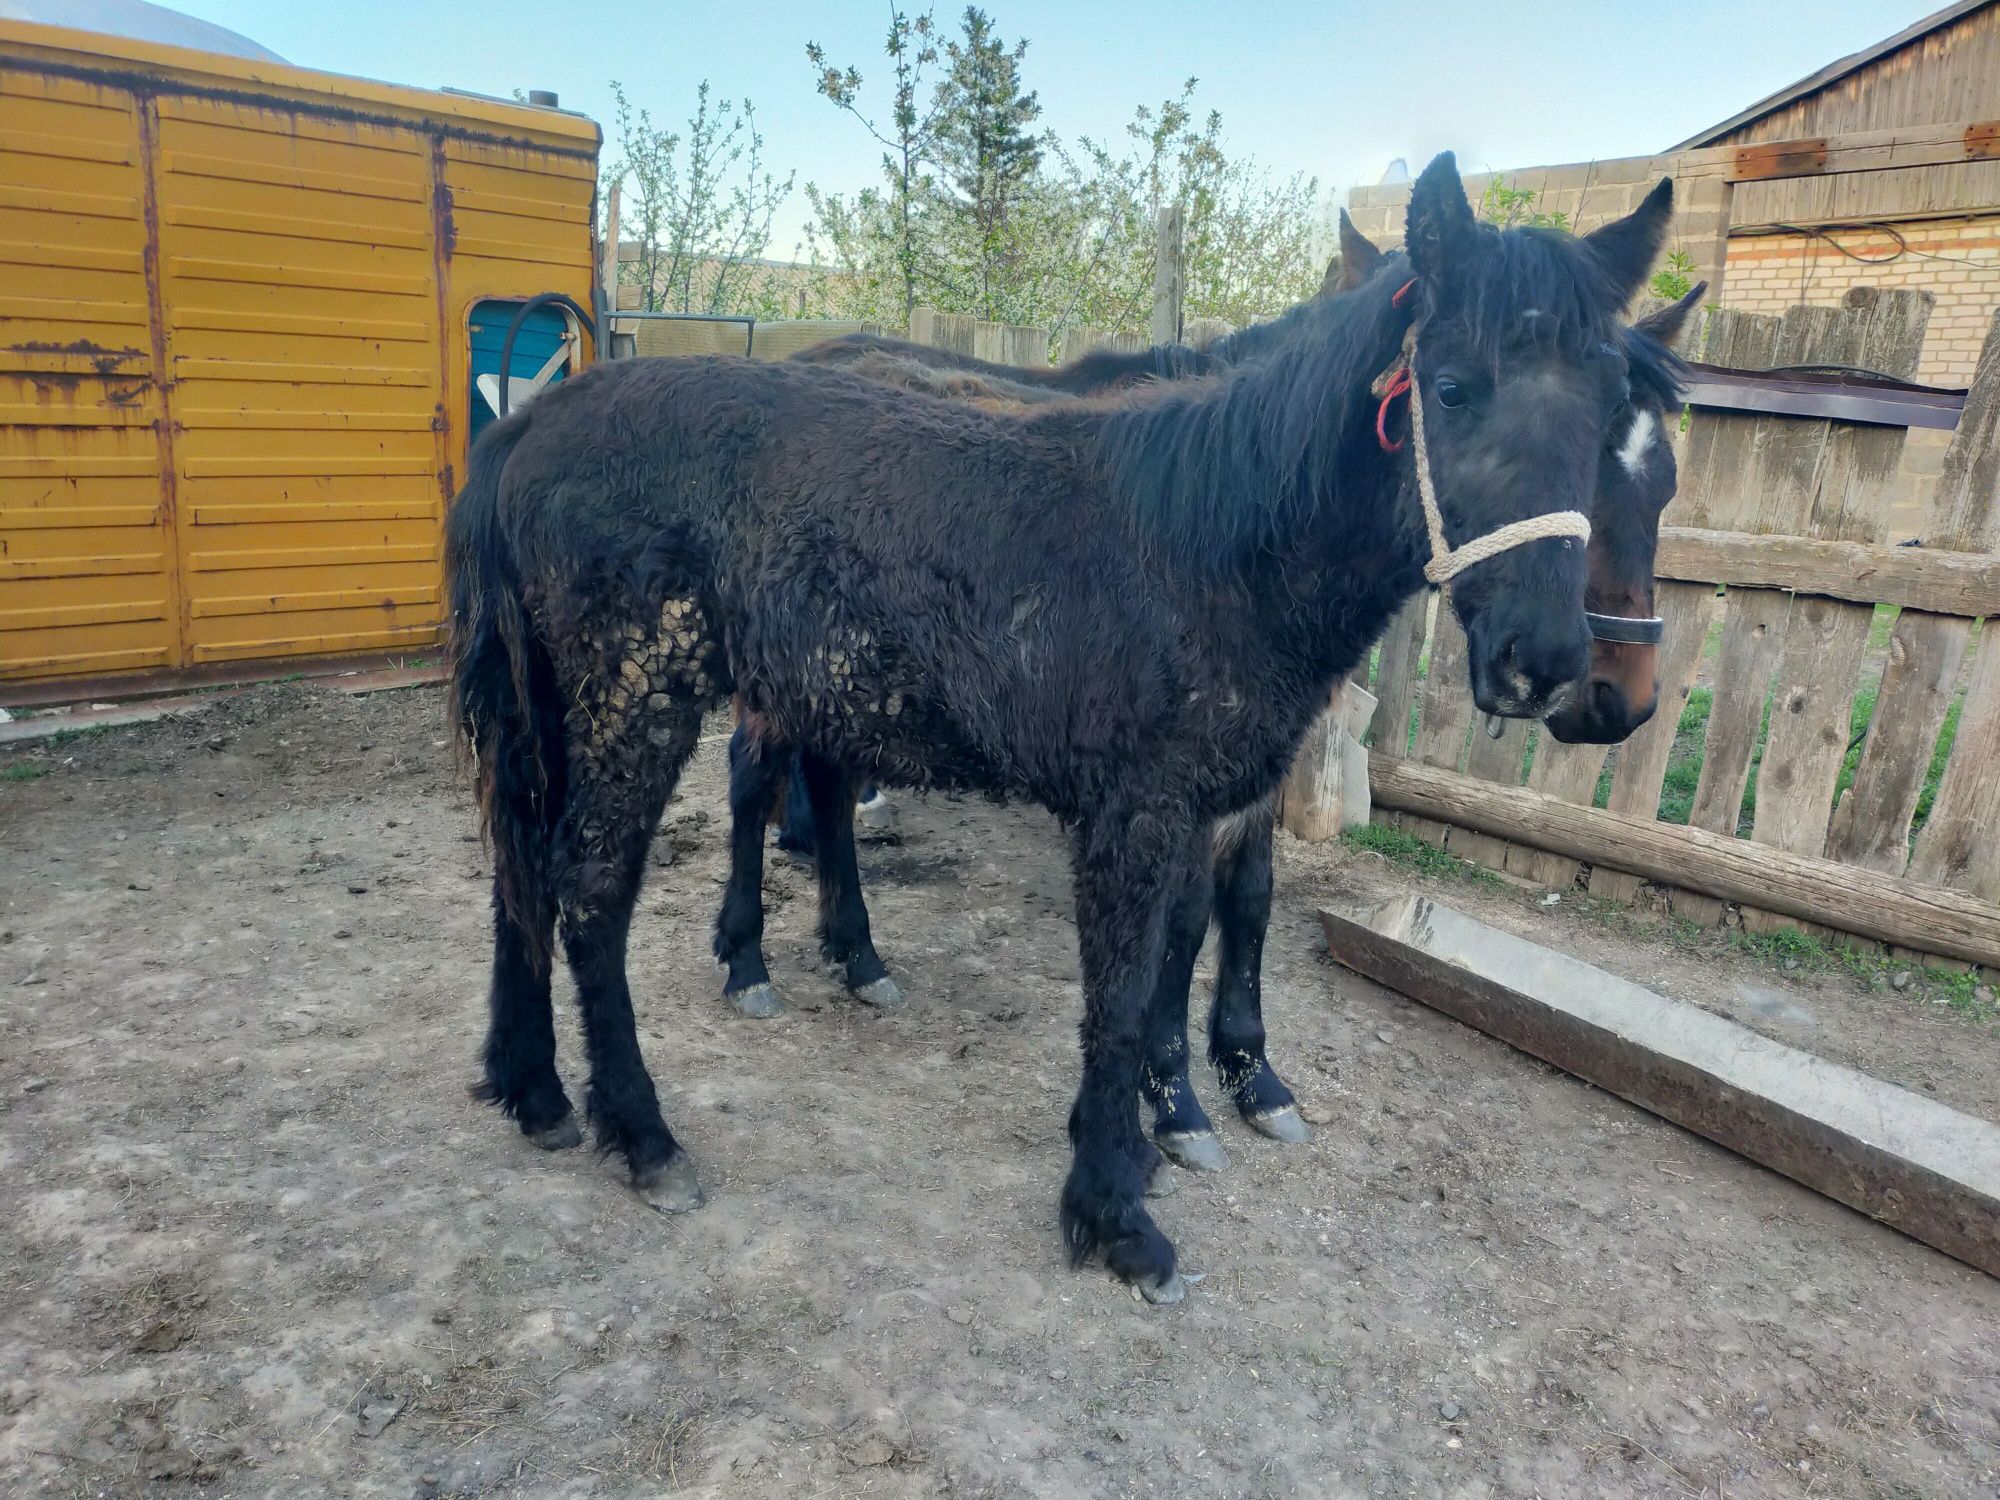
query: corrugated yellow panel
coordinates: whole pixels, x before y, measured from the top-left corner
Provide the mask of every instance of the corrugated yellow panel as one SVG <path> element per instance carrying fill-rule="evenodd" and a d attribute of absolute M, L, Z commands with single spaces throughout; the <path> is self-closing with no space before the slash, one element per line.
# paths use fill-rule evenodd
<path fill-rule="evenodd" d="M 429 140 L 411 129 L 307 116 L 277 116 L 224 101 L 178 98 L 160 103 L 161 264 L 171 335 L 182 568 L 191 662 L 429 645 L 440 621 L 437 554 L 443 495 L 438 475 L 440 347 Z"/>
<path fill-rule="evenodd" d="M 164 409 L 155 369 L 146 272 L 145 182 L 141 117 L 134 97 L 119 88 L 0 70 L 0 680 L 99 673 L 172 665 L 177 659 L 178 615 L 169 494 L 162 481 L 160 422 Z"/>
<path fill-rule="evenodd" d="M 576 117 L 0 19 L 0 680 L 190 666 L 219 661 L 430 645 L 440 622 L 440 521 L 463 455 L 469 398 L 467 317 L 474 302 L 557 290 L 588 305 L 597 128 Z"/>

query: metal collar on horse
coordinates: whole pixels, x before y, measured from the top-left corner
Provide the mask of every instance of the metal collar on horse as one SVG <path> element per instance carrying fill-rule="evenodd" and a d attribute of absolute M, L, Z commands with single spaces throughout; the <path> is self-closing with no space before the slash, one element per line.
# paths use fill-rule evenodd
<path fill-rule="evenodd" d="M 1400 452 L 1402 441 L 1391 442 L 1386 431 L 1388 408 L 1399 396 L 1408 395 L 1416 477 L 1432 553 L 1423 571 L 1427 581 L 1440 587 L 1474 565 L 1529 542 L 1555 538 L 1575 538 L 1586 543 L 1590 535 L 1590 518 L 1578 511 L 1560 511 L 1528 517 L 1505 524 L 1454 549 L 1448 541 L 1428 461 L 1421 392 L 1414 387 L 1417 326 L 1414 320 L 1406 331 L 1399 360 L 1377 379 L 1372 389 L 1380 398 L 1376 425 L 1379 445 L 1387 452 Z M 1398 306 L 1416 284 L 1414 277 L 1395 292 L 1391 303 Z"/>
<path fill-rule="evenodd" d="M 1645 645 L 1658 645 L 1663 637 L 1664 621 L 1660 616 L 1630 617 L 1608 615 L 1586 611 L 1585 619 L 1592 638 L 1603 642 Z"/>

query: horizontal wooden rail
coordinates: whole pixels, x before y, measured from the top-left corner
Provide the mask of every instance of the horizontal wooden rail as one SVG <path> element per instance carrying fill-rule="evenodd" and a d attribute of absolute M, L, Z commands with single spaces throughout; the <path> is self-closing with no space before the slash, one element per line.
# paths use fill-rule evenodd
<path fill-rule="evenodd" d="M 1763 181 L 1987 160 L 2000 156 L 2000 120 L 1906 126 L 1753 144 L 1699 148 L 1671 156 L 1673 174 L 1678 178 L 1712 177 L 1731 182 Z"/>
<path fill-rule="evenodd" d="M 2000 968 L 2000 907 L 1973 896 L 1676 824 L 1661 823 L 1567 802 L 1529 789 L 1488 782 L 1378 753 L 1370 754 L 1370 784 L 1373 803 L 1509 839 L 1549 852 L 1910 948 Z"/>
<path fill-rule="evenodd" d="M 1675 580 L 1789 590 L 1871 604 L 1882 603 L 1971 618 L 2000 613 L 2000 556 L 1990 553 L 1968 553 L 1668 526 L 1661 528 L 1656 576 Z"/>

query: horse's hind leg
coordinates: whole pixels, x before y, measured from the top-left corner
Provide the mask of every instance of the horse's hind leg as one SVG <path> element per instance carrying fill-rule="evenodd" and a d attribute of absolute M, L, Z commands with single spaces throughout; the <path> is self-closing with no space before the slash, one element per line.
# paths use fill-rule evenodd
<path fill-rule="evenodd" d="M 1268 1137 L 1287 1142 L 1306 1141 L 1310 1132 L 1296 1109 L 1294 1096 L 1268 1063 L 1261 1009 L 1261 959 L 1271 909 L 1274 808 L 1269 802 L 1241 815 L 1233 839 L 1218 843 L 1215 871 L 1218 936 L 1217 986 L 1210 1013 L 1209 1059 L 1221 1083 L 1247 1123 Z"/>
<path fill-rule="evenodd" d="M 782 1013 L 783 1003 L 770 982 L 761 945 L 764 925 L 762 886 L 765 830 L 773 804 L 788 780 L 795 778 L 796 755 L 757 733 L 746 718 L 736 728 L 729 745 L 730 872 L 715 931 L 714 952 L 726 969 L 724 995 L 744 1016 L 767 1019 Z"/>
<path fill-rule="evenodd" d="M 648 846 L 671 790 L 697 743 L 701 712 L 697 704 L 653 695 L 660 708 L 645 708 L 643 697 L 627 705 L 615 691 L 610 699 L 579 704 L 570 721 L 570 774 L 556 852 L 556 887 L 564 946 L 578 994 L 590 1074 L 587 1111 L 602 1151 L 624 1157 L 634 1186 L 652 1206 L 669 1212 L 691 1208 L 703 1201 L 688 1156 L 668 1129 L 639 1047 L 626 969 L 627 940 Z"/>
<path fill-rule="evenodd" d="M 535 931 L 522 926 L 506 909 L 495 890 L 495 957 L 489 997 L 489 1026 L 483 1053 L 483 1075 L 474 1095 L 499 1106 L 535 1144 L 551 1151 L 580 1145 L 582 1133 L 556 1070 L 551 991 L 553 908 L 546 908 L 534 915 Z"/>
<path fill-rule="evenodd" d="M 809 860 L 816 856 L 816 825 L 803 773 L 794 761 L 786 783 L 782 820 L 776 842 L 778 849 Z"/>
<path fill-rule="evenodd" d="M 1164 947 L 1156 984 L 1144 1021 L 1141 1089 L 1154 1111 L 1154 1141 L 1167 1158 L 1189 1170 L 1222 1170 L 1229 1161 L 1192 1086 L 1187 1043 L 1190 988 L 1195 964 L 1209 925 L 1212 897 L 1212 875 L 1208 858 L 1190 860 L 1167 905 Z M 1155 1196 L 1173 1191 L 1172 1174 L 1162 1169 L 1149 1177 L 1148 1192 Z"/>
<path fill-rule="evenodd" d="M 495 950 L 489 992 L 489 1022 L 475 1096 L 499 1106 L 537 1146 L 553 1150 L 579 1145 L 582 1134 L 557 1073 L 551 995 L 555 906 L 545 875 L 550 844 L 560 811 L 562 717 L 552 683 L 538 680 L 533 722 L 518 737 L 490 736 L 484 748 L 491 777 L 488 821 L 493 837 Z M 537 741 L 558 763 L 552 771 L 536 764 L 530 747 Z M 538 657 L 530 670 L 545 677 L 547 663 Z M 514 908 L 504 897 L 510 885 L 516 893 Z"/>
<path fill-rule="evenodd" d="M 816 829 L 816 852 L 820 892 L 820 926 L 822 947 L 827 959 L 841 966 L 847 989 L 864 1002 L 885 1009 L 901 1006 L 904 997 L 873 948 L 867 912 L 861 889 L 854 847 L 855 785 L 840 767 L 807 752 L 800 759 Z"/>

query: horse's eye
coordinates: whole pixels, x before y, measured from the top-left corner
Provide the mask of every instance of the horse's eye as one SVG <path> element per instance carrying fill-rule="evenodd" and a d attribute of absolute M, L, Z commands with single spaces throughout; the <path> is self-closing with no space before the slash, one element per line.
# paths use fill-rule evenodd
<path fill-rule="evenodd" d="M 1449 376 L 1441 376 L 1435 381 L 1434 388 L 1439 404 L 1447 408 L 1461 408 L 1468 404 L 1469 398 L 1461 385 Z"/>

